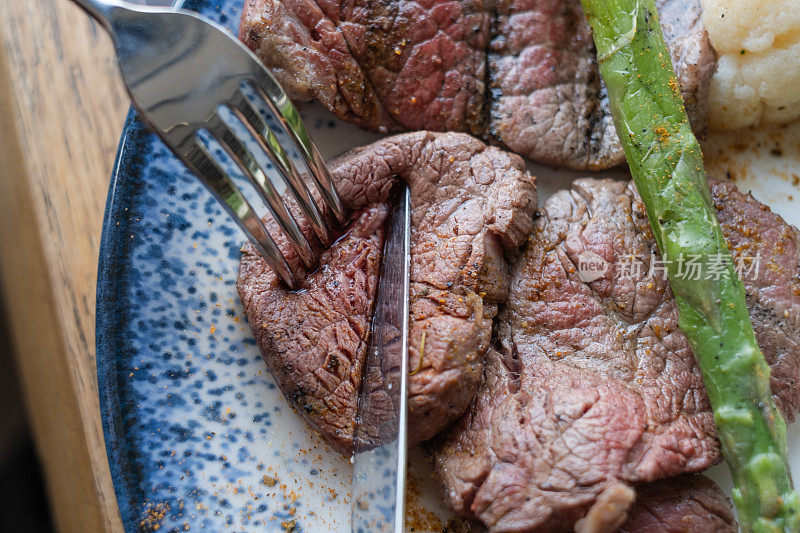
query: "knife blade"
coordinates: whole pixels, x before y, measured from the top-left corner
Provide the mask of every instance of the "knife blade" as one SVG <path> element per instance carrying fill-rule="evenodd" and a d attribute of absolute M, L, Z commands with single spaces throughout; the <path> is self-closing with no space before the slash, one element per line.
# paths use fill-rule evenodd
<path fill-rule="evenodd" d="M 402 533 L 405 525 L 406 421 L 407 399 L 410 261 L 410 194 L 405 186 L 397 198 L 395 207 L 391 212 L 385 241 L 370 339 L 368 346 L 358 404 L 354 444 L 352 492 L 353 499 L 351 528 L 354 533 L 379 532 Z"/>

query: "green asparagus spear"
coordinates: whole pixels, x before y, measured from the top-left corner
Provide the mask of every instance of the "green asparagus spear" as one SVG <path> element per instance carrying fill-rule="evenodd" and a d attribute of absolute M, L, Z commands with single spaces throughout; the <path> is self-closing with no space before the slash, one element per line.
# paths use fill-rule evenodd
<path fill-rule="evenodd" d="M 581 0 L 594 34 L 600 70 L 607 87 L 616 129 L 625 151 L 629 167 L 646 208 L 679 309 L 679 326 L 688 338 L 702 372 L 713 410 L 723 454 L 729 465 L 734 483 L 733 495 L 743 531 L 763 532 L 800 531 L 800 499 L 794 489 L 786 458 L 786 423 L 774 403 L 770 389 L 770 370 L 758 346 L 746 306 L 744 285 L 738 276 L 715 214 L 703 165 L 701 149 L 689 125 L 680 90 L 661 32 L 654 0 Z M 688 277 L 681 267 L 693 258 L 702 265 L 701 275 Z M 724 274 L 711 275 L 710 263 L 725 264 Z"/>

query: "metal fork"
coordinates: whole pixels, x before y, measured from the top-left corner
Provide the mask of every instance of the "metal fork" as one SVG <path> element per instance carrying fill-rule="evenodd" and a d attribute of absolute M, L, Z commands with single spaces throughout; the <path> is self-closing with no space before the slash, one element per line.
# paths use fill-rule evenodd
<path fill-rule="evenodd" d="M 118 58 L 119 67 L 132 100 L 144 120 L 160 137 L 170 149 L 204 184 L 234 219 L 275 272 L 292 288 L 298 283 L 298 262 L 287 261 L 263 223 L 203 136 L 210 135 L 237 165 L 255 189 L 302 262 L 309 268 L 316 259 L 315 250 L 282 198 L 287 190 L 323 246 L 331 242 L 333 225 L 345 223 L 347 214 L 322 158 L 287 95 L 273 76 L 247 48 L 220 26 L 192 12 L 134 5 L 120 0 L 73 0 L 97 20 L 111 34 Z M 265 116 L 271 116 L 280 124 L 307 168 L 325 209 L 318 205 L 293 161 L 267 123 Z M 283 178 L 274 180 L 267 170 L 269 160 Z"/>

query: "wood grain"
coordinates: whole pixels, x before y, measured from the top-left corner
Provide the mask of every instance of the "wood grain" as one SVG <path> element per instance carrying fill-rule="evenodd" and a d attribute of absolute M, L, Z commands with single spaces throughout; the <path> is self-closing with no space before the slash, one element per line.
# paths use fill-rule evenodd
<path fill-rule="evenodd" d="M 11 330 L 34 436 L 44 469 L 49 498 L 58 530 L 72 532 L 117 531 L 122 529 L 107 462 L 100 419 L 96 378 L 94 339 L 96 268 L 104 205 L 113 161 L 128 102 L 117 76 L 109 39 L 80 10 L 65 0 L 9 0 L 0 2 L 0 254 L 0 280 L 5 291 Z"/>

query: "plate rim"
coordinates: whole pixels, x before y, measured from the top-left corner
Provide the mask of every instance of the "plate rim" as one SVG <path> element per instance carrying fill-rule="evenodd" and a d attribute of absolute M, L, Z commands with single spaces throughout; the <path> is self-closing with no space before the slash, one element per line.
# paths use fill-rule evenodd
<path fill-rule="evenodd" d="M 122 200 L 134 191 L 134 180 L 123 177 L 142 155 L 139 151 L 150 133 L 136 117 L 136 111 L 131 106 L 126 117 L 111 176 L 104 214 L 98 259 L 95 328 L 95 352 L 100 413 L 107 459 L 123 527 L 127 533 L 136 531 L 136 509 L 139 502 L 131 464 L 123 459 L 129 455 L 124 432 L 119 399 L 119 378 L 117 368 L 117 347 L 113 342 L 114 332 L 122 325 L 118 295 L 127 283 L 122 273 L 124 266 L 120 260 L 125 256 L 127 245 L 121 237 L 130 226 L 129 220 L 121 216 Z"/>
<path fill-rule="evenodd" d="M 95 314 L 95 358 L 101 425 L 106 455 L 122 526 L 126 533 L 138 532 L 137 509 L 143 501 L 131 463 L 125 459 L 130 456 L 128 444 L 125 438 L 119 398 L 119 378 L 117 367 L 118 346 L 112 342 L 114 331 L 121 326 L 120 308 L 117 296 L 127 284 L 121 259 L 125 257 L 129 244 L 123 236 L 129 233 L 128 229 L 131 225 L 130 217 L 123 217 L 124 199 L 130 197 L 142 184 L 128 177 L 132 168 L 140 164 L 147 144 L 157 138 L 139 118 L 134 106 L 130 106 L 124 122 L 111 173 L 104 211 L 98 257 Z M 215 9 L 211 0 L 178 0 L 174 9 L 185 9 L 198 12 L 204 7 Z"/>

